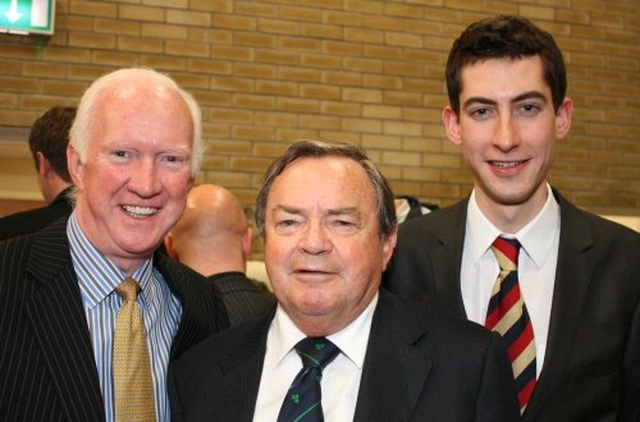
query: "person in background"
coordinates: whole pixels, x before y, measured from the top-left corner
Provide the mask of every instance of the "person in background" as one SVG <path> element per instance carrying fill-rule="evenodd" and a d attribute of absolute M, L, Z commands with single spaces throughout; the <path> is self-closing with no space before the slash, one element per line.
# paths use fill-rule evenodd
<path fill-rule="evenodd" d="M 504 334 L 513 365 L 524 422 L 587 421 L 639 421 L 640 413 L 640 234 L 575 207 L 547 182 L 557 142 L 569 133 L 574 103 L 566 95 L 566 73 L 562 55 L 552 36 L 525 19 L 517 16 L 496 16 L 471 24 L 454 43 L 448 59 L 446 73 L 449 103 L 441 113 L 449 140 L 459 147 L 474 180 L 474 189 L 468 197 L 450 207 L 408 221 L 400 228 L 395 256 L 385 276 L 385 286 L 400 295 L 440 302 L 450 313 L 484 324 Z"/>
<path fill-rule="evenodd" d="M 188 195 L 184 213 L 164 239 L 167 254 L 172 258 L 186 265 L 206 277 L 209 282 L 217 284 L 220 292 L 224 295 L 227 308 L 238 308 L 248 310 L 243 315 L 240 311 L 229 313 L 241 319 L 230 321 L 232 325 L 266 315 L 276 303 L 266 285 L 246 277 L 246 263 L 252 252 L 252 230 L 247 221 L 246 216 L 238 199 L 229 191 L 223 187 L 211 184 L 202 184 L 192 188 Z M 248 302 L 249 296 L 255 299 Z"/>
<path fill-rule="evenodd" d="M 48 205 L 43 207 L 16 213 L 0 218 L 0 240 L 33 232 L 42 228 L 61 217 L 66 216 L 72 211 L 72 205 L 69 196 L 72 184 L 67 166 L 66 151 L 69 140 L 69 131 L 76 114 L 76 107 L 53 107 L 37 119 L 32 126 L 29 137 L 29 145 L 35 164 L 39 189 Z"/>
<path fill-rule="evenodd" d="M 173 363 L 168 377 L 173 421 L 328 421 L 482 421 L 511 422 L 519 419 L 509 362 L 499 336 L 471 322 L 441 316 L 417 303 L 412 305 L 379 288 L 382 274 L 394 250 L 397 226 L 393 194 L 385 178 L 363 152 L 352 145 L 299 140 L 270 166 L 256 201 L 256 224 L 264 237 L 266 266 L 278 303 L 277 310 L 257 323 L 234 327 L 199 344 Z M 305 386 L 314 392 L 307 395 Z"/>
<path fill-rule="evenodd" d="M 432 204 L 421 202 L 418 198 L 407 195 L 397 195 L 394 200 L 398 222 L 400 224 L 407 220 L 433 211 L 439 208 L 436 204 Z"/>
<path fill-rule="evenodd" d="M 60 219 L 38 232 L 0 242 L 0 414 L 5 421 L 168 421 L 170 412 L 166 391 L 166 373 L 169 362 L 209 335 L 228 326 L 228 315 L 215 286 L 204 283 L 198 273 L 154 251 L 181 215 L 202 156 L 200 108 L 194 98 L 165 75 L 149 69 L 127 67 L 98 78 L 82 96 L 72 128 L 67 152 L 68 166 L 75 188 L 75 208 L 68 218 Z"/>

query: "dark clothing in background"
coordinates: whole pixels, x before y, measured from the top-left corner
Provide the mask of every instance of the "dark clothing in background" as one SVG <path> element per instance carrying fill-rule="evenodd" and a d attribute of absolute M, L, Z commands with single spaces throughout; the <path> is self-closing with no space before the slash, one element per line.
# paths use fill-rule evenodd
<path fill-rule="evenodd" d="M 67 188 L 57 195 L 55 199 L 47 206 L 20 212 L 0 218 L 0 240 L 6 239 L 34 232 L 43 228 L 57 219 L 70 215 L 73 208 L 71 201 L 67 196 L 72 188 Z"/>
<path fill-rule="evenodd" d="M 265 284 L 249 278 L 241 272 L 226 272 L 213 275 L 206 278 L 208 283 L 215 284 L 226 307 L 229 317 L 229 321 L 232 326 L 244 322 L 255 320 L 267 315 L 273 310 L 276 304 L 275 296 L 270 292 Z"/>

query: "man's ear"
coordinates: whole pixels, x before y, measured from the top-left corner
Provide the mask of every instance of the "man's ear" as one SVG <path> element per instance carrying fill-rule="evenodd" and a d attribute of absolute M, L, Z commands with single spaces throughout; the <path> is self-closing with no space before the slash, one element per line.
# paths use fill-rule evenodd
<path fill-rule="evenodd" d="M 251 255 L 252 249 L 252 239 L 253 231 L 251 227 L 248 227 L 245 232 L 242 238 L 242 249 L 245 260 L 245 261 L 249 259 Z"/>
<path fill-rule="evenodd" d="M 166 251 L 168 256 L 173 259 L 179 262 L 179 258 L 177 252 L 174 247 L 174 241 L 173 237 L 170 233 L 168 234 L 167 234 L 163 240 Z"/>
<path fill-rule="evenodd" d="M 45 179 L 49 171 L 51 171 L 51 166 L 49 162 L 41 151 L 36 151 L 35 156 L 35 157 L 37 164 L 37 172 L 39 176 L 43 179 Z"/>
<path fill-rule="evenodd" d="M 556 138 L 560 139 L 566 137 L 570 129 L 572 121 L 573 107 L 573 102 L 570 98 L 566 97 L 556 113 Z"/>
<path fill-rule="evenodd" d="M 67 147 L 67 160 L 68 170 L 71 177 L 75 186 L 79 189 L 83 189 L 83 181 L 84 165 L 81 161 L 80 155 L 70 143 Z"/>
<path fill-rule="evenodd" d="M 447 136 L 452 143 L 459 146 L 462 142 L 460 131 L 459 118 L 450 106 L 445 106 L 442 113 L 442 118 Z"/>

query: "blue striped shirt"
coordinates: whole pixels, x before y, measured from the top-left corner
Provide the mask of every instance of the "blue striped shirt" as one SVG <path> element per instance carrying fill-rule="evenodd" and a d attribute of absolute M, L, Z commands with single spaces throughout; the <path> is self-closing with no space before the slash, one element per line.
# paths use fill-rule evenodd
<path fill-rule="evenodd" d="M 78 279 L 94 352 L 106 413 L 107 422 L 114 421 L 113 377 L 112 372 L 112 346 L 117 315 L 123 301 L 115 291 L 116 286 L 125 278 L 125 273 L 94 247 L 81 231 L 75 213 L 72 213 L 67 226 L 67 235 L 69 239 L 72 260 Z M 166 387 L 166 376 L 171 345 L 179 324 L 182 310 L 179 299 L 173 294 L 159 271 L 153 268 L 152 258 L 148 260 L 134 272 L 133 277 L 140 285 L 142 290 L 137 299 L 139 306 L 142 311 L 152 367 L 157 421 L 170 421 L 170 415 Z"/>

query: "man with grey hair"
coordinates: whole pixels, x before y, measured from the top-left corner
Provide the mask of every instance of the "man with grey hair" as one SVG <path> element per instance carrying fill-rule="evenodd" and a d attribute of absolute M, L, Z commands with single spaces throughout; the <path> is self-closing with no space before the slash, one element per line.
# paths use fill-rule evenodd
<path fill-rule="evenodd" d="M 68 219 L 62 219 L 37 233 L 11 239 L 0 244 L 0 410 L 3 420 L 63 420 L 67 421 L 170 420 L 164 381 L 168 363 L 198 341 L 228 325 L 228 317 L 213 286 L 203 283 L 200 275 L 154 251 L 180 216 L 199 165 L 201 150 L 201 126 L 199 105 L 169 77 L 149 69 L 131 68 L 115 71 L 100 78 L 89 87 L 80 101 L 67 152 L 68 165 L 76 190 L 74 210 Z M 137 336 L 136 353 L 131 343 L 120 343 L 120 316 L 126 310 Z M 139 374 L 147 386 L 122 393 L 121 385 L 132 381 L 119 381 Z M 127 352 L 145 362 L 126 372 L 121 369 L 128 362 Z M 133 417 L 124 413 L 134 398 L 140 406 Z"/>
<path fill-rule="evenodd" d="M 171 365 L 169 383 L 173 421 L 259 422 L 274 421 L 480 421 L 510 422 L 520 419 L 507 354 L 498 335 L 467 321 L 448 318 L 417 304 L 402 301 L 379 287 L 383 271 L 394 251 L 397 225 L 392 191 L 384 177 L 364 153 L 352 145 L 302 140 L 294 144 L 270 166 L 257 199 L 256 220 L 265 240 L 265 263 L 278 303 L 276 311 L 256 323 L 233 327 L 197 345 Z"/>

